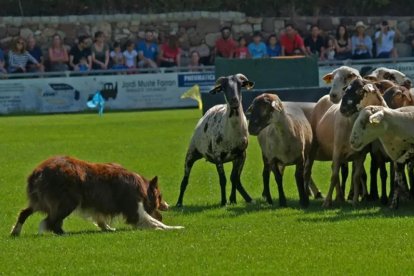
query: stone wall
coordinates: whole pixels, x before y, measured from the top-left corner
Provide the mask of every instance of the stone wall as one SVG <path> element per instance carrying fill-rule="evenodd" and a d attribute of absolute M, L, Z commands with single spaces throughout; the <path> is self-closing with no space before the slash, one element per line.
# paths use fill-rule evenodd
<path fill-rule="evenodd" d="M 123 14 L 101 15 L 32 17 L 0 17 L 0 44 L 4 47 L 8 47 L 11 42 L 19 36 L 26 37 L 33 34 L 37 39 L 39 44 L 47 48 L 54 33 L 58 33 L 63 37 L 66 44 L 70 45 L 75 42 L 77 35 L 92 35 L 99 29 L 107 35 L 109 41 L 118 41 L 123 42 L 129 39 L 135 40 L 143 37 L 146 29 L 155 29 L 156 36 L 173 32 L 179 35 L 182 49 L 187 51 L 194 47 L 198 47 L 205 52 L 214 45 L 214 41 L 220 35 L 219 31 L 222 26 L 231 26 L 235 38 L 243 34 L 248 35 L 255 31 L 262 31 L 266 35 L 272 33 L 278 33 L 288 23 L 294 23 L 302 34 L 306 35 L 311 24 L 318 24 L 326 34 L 334 34 L 337 25 L 343 23 L 352 29 L 357 21 L 362 20 L 369 26 L 367 32 L 372 35 L 384 17 L 324 17 L 316 18 L 312 17 L 284 18 L 262 17 L 264 18 L 248 17 L 243 13 L 235 12 L 208 12 L 200 11 L 196 12 L 183 12 L 159 14 Z M 386 18 L 396 24 L 403 35 L 408 33 L 411 17 Z M 410 46 L 400 43 L 398 47 L 402 48 L 403 56 L 407 54 Z"/>

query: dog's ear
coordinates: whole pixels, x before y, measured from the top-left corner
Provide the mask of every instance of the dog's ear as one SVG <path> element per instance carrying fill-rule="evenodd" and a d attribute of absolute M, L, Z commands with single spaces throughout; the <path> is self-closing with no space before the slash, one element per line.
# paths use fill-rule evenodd
<path fill-rule="evenodd" d="M 152 190 L 154 190 L 158 189 L 158 178 L 156 175 L 154 178 L 150 180 L 149 184 L 149 188 Z"/>

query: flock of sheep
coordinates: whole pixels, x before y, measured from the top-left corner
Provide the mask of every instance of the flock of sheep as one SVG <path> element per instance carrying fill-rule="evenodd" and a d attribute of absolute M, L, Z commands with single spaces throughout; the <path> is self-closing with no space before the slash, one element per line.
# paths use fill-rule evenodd
<path fill-rule="evenodd" d="M 196 127 L 188 149 L 185 161 L 185 172 L 182 181 L 177 206 L 182 206 L 183 198 L 188 182 L 191 169 L 196 160 L 203 158 L 216 165 L 221 189 L 221 204 L 226 205 L 226 178 L 223 167 L 226 162 L 234 162 L 230 178 L 232 183 L 230 203 L 236 203 L 236 190 L 240 192 L 246 202 L 253 201 L 242 185 L 240 178 L 245 160 L 249 133 L 258 137 L 263 159 L 263 196 L 270 205 L 272 201 L 269 186 L 270 172 L 273 172 L 278 188 L 280 206 L 286 206 L 286 200 L 283 188 L 283 174 L 285 166 L 296 165 L 295 178 L 302 208 L 308 206 L 310 193 L 316 198 L 322 198 L 322 194 L 312 179 L 312 167 L 315 160 L 332 162 L 332 170 L 329 189 L 322 204 L 324 208 L 332 205 L 333 190 L 336 189 L 336 201 L 345 201 L 345 185 L 348 174 L 348 163 L 352 162 L 351 188 L 348 197 L 356 206 L 360 199 L 379 199 L 377 184 L 377 173 L 379 168 L 381 179 L 381 201 L 384 205 L 390 202 L 390 208 L 398 208 L 399 199 L 409 196 L 408 181 L 413 194 L 414 188 L 414 174 L 411 162 L 414 157 L 414 96 L 411 90 L 411 81 L 399 71 L 382 67 L 363 77 L 358 70 L 343 65 L 323 77 L 324 81 L 331 84 L 331 92 L 316 103 L 282 102 L 273 90 L 256 97 L 246 112 L 250 118 L 248 124 L 241 104 L 242 88 L 251 89 L 254 84 L 243 75 L 239 74 L 219 78 L 210 93 L 224 92 L 226 104 L 214 106 L 201 118 Z M 364 161 L 369 152 L 371 156 L 370 189 L 368 193 Z M 387 197 L 387 161 L 391 168 L 390 193 Z M 409 182 L 405 175 L 405 164 L 408 164 Z"/>

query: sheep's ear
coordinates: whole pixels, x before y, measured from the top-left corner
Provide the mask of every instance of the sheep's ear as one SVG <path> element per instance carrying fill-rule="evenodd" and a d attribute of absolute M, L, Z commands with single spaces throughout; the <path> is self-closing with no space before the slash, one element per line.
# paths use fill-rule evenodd
<path fill-rule="evenodd" d="M 209 91 L 210 94 L 214 94 L 218 93 L 222 91 L 222 82 L 224 79 L 224 77 L 221 77 L 217 79 L 215 84 L 214 88 Z"/>
<path fill-rule="evenodd" d="M 333 73 L 329 73 L 325 75 L 324 75 L 322 79 L 324 80 L 326 84 L 330 84 L 332 81 L 334 77 L 334 74 Z"/>
<path fill-rule="evenodd" d="M 275 101 L 275 100 L 271 102 L 271 105 L 273 109 L 279 112 L 280 112 L 284 109 L 283 108 L 281 101 Z"/>
<path fill-rule="evenodd" d="M 254 86 L 254 82 L 247 80 L 246 80 L 242 82 L 242 87 L 244 87 L 248 90 L 252 89 Z"/>
<path fill-rule="evenodd" d="M 369 123 L 372 124 L 378 124 L 383 120 L 384 116 L 384 112 L 382 110 L 380 111 L 379 111 L 371 115 L 370 115 L 369 119 Z"/>

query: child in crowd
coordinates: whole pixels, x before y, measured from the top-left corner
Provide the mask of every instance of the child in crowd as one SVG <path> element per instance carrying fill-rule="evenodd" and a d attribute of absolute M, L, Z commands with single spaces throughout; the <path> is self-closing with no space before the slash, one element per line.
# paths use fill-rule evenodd
<path fill-rule="evenodd" d="M 253 42 L 251 42 L 248 46 L 248 48 L 250 55 L 253 59 L 258 58 L 262 58 L 267 57 L 267 48 L 265 44 L 265 43 L 262 42 L 262 34 L 258 31 L 256 31 L 253 35 Z"/>
<path fill-rule="evenodd" d="M 281 47 L 279 43 L 278 42 L 277 36 L 274 34 L 273 34 L 268 37 L 267 52 L 269 57 L 273 57 L 280 56 L 281 54 Z"/>
<path fill-rule="evenodd" d="M 248 58 L 250 58 L 250 55 L 247 46 L 247 41 L 245 37 L 243 36 L 241 36 L 238 40 L 238 46 L 235 51 L 235 58 L 243 59 Z"/>
<path fill-rule="evenodd" d="M 335 58 L 335 53 L 336 55 L 335 48 L 335 39 L 333 37 L 329 37 L 328 41 L 327 42 L 327 47 L 325 53 L 326 56 L 324 57 L 328 60 L 334 60 Z"/>
<path fill-rule="evenodd" d="M 87 59 L 86 57 L 82 57 L 79 62 L 79 63 L 78 67 L 80 72 L 85 72 L 89 70 L 90 69 L 88 63 Z"/>
<path fill-rule="evenodd" d="M 115 42 L 113 46 L 113 50 L 110 52 L 110 56 L 112 61 L 112 69 L 118 70 L 120 69 L 124 69 L 128 68 L 125 66 L 124 56 L 122 52 L 120 43 L 119 42 Z"/>
<path fill-rule="evenodd" d="M 136 68 L 137 58 L 138 54 L 136 50 L 135 49 L 134 50 L 135 46 L 134 42 L 130 41 L 129 40 L 126 44 L 126 49 L 123 53 L 123 54 L 125 61 L 125 66 L 130 69 L 132 68 Z"/>

